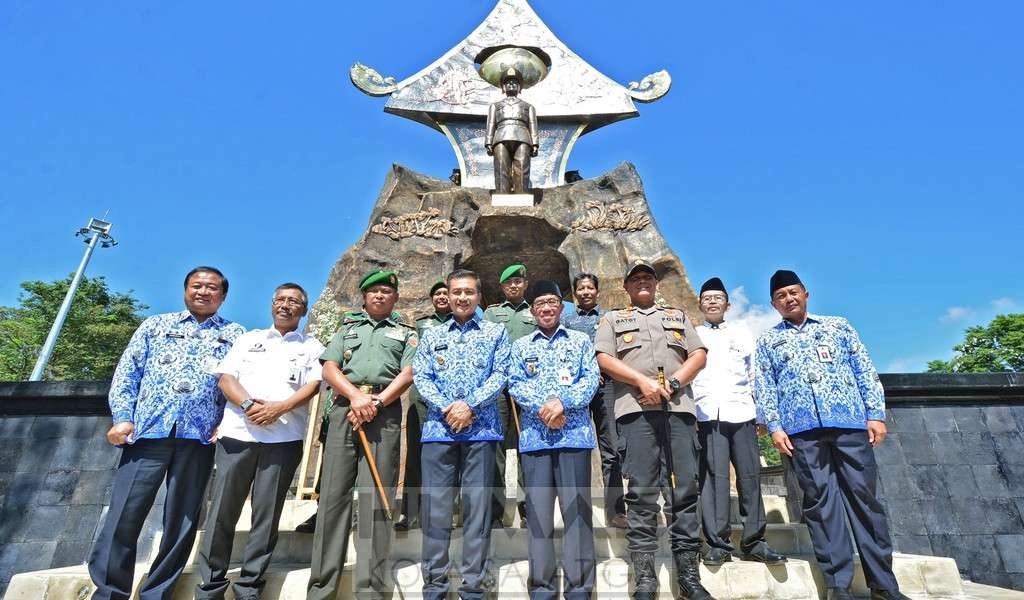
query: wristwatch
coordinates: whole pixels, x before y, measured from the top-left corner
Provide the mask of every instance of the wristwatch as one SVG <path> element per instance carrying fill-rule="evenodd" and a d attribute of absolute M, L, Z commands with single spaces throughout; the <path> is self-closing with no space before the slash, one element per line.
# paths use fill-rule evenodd
<path fill-rule="evenodd" d="M 243 413 L 248 411 L 248 409 L 252 407 L 254 403 L 250 398 L 247 398 L 239 405 Z"/>
<path fill-rule="evenodd" d="M 677 392 L 681 389 L 681 384 L 677 378 L 673 377 L 668 380 L 669 386 L 673 393 Z"/>
<path fill-rule="evenodd" d="M 372 405 L 374 409 L 379 411 L 382 407 L 383 407 L 384 403 L 380 398 L 374 397 L 372 400 Z"/>

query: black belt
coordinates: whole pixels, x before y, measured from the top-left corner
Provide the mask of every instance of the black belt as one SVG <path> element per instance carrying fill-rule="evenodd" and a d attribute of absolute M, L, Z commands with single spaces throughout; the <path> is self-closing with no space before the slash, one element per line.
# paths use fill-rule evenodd
<path fill-rule="evenodd" d="M 369 384 L 352 384 L 365 394 L 374 394 L 382 392 L 388 386 L 383 384 L 377 384 L 373 385 Z M 350 403 L 349 399 L 343 396 L 338 395 L 334 403 L 341 406 L 348 406 Z"/>

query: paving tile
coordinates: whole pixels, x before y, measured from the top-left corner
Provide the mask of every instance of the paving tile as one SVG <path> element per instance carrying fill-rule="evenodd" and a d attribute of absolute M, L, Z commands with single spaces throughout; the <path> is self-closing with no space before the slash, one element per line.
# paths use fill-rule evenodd
<path fill-rule="evenodd" d="M 924 419 L 924 424 L 926 431 L 936 433 L 957 431 L 956 424 L 952 408 L 948 407 L 925 407 L 921 409 Z"/>
<path fill-rule="evenodd" d="M 1008 498 L 980 498 L 979 502 L 983 507 L 993 533 L 1000 534 L 1024 534 L 1024 522 L 1015 502 Z"/>
<path fill-rule="evenodd" d="M 901 446 L 906 462 L 912 465 L 933 465 L 938 464 L 935 451 L 933 450 L 930 435 L 927 433 L 900 433 L 900 438 Z"/>
<path fill-rule="evenodd" d="M 93 538 L 98 526 L 100 518 L 103 513 L 103 506 L 97 505 L 70 506 L 66 521 L 66 525 L 60 537 L 60 541 L 90 542 Z"/>
<path fill-rule="evenodd" d="M 1024 574 L 1024 535 L 997 535 L 995 538 L 996 547 L 1002 559 L 1005 570 L 1009 573 Z"/>
<path fill-rule="evenodd" d="M 35 502 L 39 505 L 44 506 L 48 505 L 69 504 L 73 495 L 79 479 L 79 471 L 71 470 L 61 470 L 48 472 L 35 498 Z"/>
<path fill-rule="evenodd" d="M 23 540 L 27 542 L 41 542 L 58 541 L 66 526 L 70 507 L 66 505 L 59 505 L 55 506 L 36 506 L 27 514 L 28 522 L 24 531 Z"/>
<path fill-rule="evenodd" d="M 5 439 L 21 439 L 31 437 L 31 428 L 36 417 L 32 416 L 7 416 L 5 417 L 0 417 L 0 440 Z"/>
<path fill-rule="evenodd" d="M 920 507 L 920 501 L 915 499 L 888 499 L 886 512 L 888 517 L 890 529 L 902 535 L 925 536 L 928 532 L 923 512 Z"/>
<path fill-rule="evenodd" d="M 38 416 L 33 424 L 30 437 L 34 439 L 54 439 L 67 437 L 65 431 L 70 419 L 74 419 L 74 417 L 55 416 Z"/>
<path fill-rule="evenodd" d="M 110 470 L 100 470 L 96 471 L 81 471 L 78 483 L 70 503 L 77 505 L 95 505 L 106 504 L 109 500 L 114 475 L 116 471 Z"/>
<path fill-rule="evenodd" d="M 889 465 L 901 465 L 907 462 L 902 450 L 900 433 L 889 433 L 881 445 L 874 449 L 876 461 L 880 466 Z"/>
<path fill-rule="evenodd" d="M 1008 498 L 1012 496 L 1005 476 L 1002 469 L 997 465 L 973 465 L 971 469 L 980 493 L 982 496 L 990 498 Z"/>
<path fill-rule="evenodd" d="M 953 413 L 958 432 L 976 432 L 987 431 L 988 427 L 982 409 L 975 407 L 953 407 Z"/>
<path fill-rule="evenodd" d="M 58 541 L 51 563 L 50 568 L 55 568 L 79 565 L 85 563 L 88 559 L 91 548 L 91 542 L 87 541 Z"/>
<path fill-rule="evenodd" d="M 1016 432 L 1019 430 L 1012 407 L 1006 406 L 991 406 L 984 409 L 985 418 L 989 431 L 994 434 L 1001 433 Z"/>
<path fill-rule="evenodd" d="M 1000 462 L 1012 464 L 1024 465 L 1024 435 L 1016 431 L 993 433 L 993 443 Z"/>
<path fill-rule="evenodd" d="M 962 433 L 960 449 L 964 456 L 964 462 L 967 464 L 998 464 L 992 434 L 988 432 L 979 432 L 977 433 Z"/>
<path fill-rule="evenodd" d="M 919 507 L 928 534 L 945 535 L 958 534 L 960 530 L 953 512 L 952 500 L 948 498 L 928 498 L 920 501 Z"/>
<path fill-rule="evenodd" d="M 896 552 L 929 556 L 933 555 L 932 549 L 929 536 L 925 535 L 893 535 L 893 540 L 894 548 Z"/>
<path fill-rule="evenodd" d="M 908 432 L 922 432 L 927 431 L 923 413 L 924 409 L 920 407 L 897 407 L 891 409 L 892 418 L 894 431 L 901 433 Z"/>
<path fill-rule="evenodd" d="M 949 495 L 948 485 L 946 479 L 946 474 L 943 467 L 936 465 L 911 465 L 906 469 L 912 478 L 916 488 L 920 491 L 919 497 L 943 497 Z"/>

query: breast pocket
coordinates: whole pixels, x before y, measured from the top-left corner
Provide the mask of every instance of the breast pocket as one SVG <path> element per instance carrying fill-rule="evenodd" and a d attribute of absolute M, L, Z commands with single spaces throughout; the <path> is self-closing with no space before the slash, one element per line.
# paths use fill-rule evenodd
<path fill-rule="evenodd" d="M 616 338 L 616 352 L 620 358 L 629 353 L 634 351 L 642 346 L 639 334 L 639 325 L 634 323 L 623 323 L 613 325 Z"/>
<path fill-rule="evenodd" d="M 679 353 L 684 359 L 687 355 L 687 341 L 684 327 L 682 323 L 666 322 L 663 325 L 666 342 L 669 347 Z"/>
<path fill-rule="evenodd" d="M 399 365 L 404 349 L 405 344 L 404 340 L 398 340 L 392 337 L 385 336 L 380 339 L 380 345 L 382 352 L 382 361 L 390 368 L 395 368 Z"/>

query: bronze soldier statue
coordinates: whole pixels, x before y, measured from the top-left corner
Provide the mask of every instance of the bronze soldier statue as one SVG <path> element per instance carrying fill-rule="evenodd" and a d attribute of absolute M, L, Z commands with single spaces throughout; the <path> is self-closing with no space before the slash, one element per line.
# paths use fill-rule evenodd
<path fill-rule="evenodd" d="M 509 68 L 502 77 L 501 86 L 507 98 L 494 103 L 489 107 L 485 143 L 486 152 L 494 157 L 494 165 L 496 194 L 528 193 L 530 178 L 530 158 L 538 156 L 539 144 L 539 133 L 535 108 L 518 97 L 522 89 L 522 76 L 515 68 Z"/>

